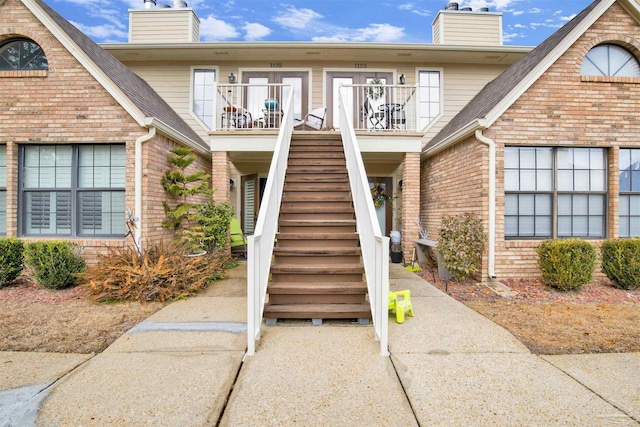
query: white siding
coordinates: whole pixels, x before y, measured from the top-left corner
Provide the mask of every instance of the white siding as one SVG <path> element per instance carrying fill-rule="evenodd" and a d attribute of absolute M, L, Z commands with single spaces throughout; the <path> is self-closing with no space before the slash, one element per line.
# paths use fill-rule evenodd
<path fill-rule="evenodd" d="M 441 11 L 433 22 L 433 42 L 438 44 L 457 45 L 500 46 L 503 44 L 502 33 L 502 15 L 498 13 Z"/>
<path fill-rule="evenodd" d="M 130 43 L 154 43 L 177 42 L 193 42 L 198 41 L 199 27 L 199 21 L 194 12 L 190 9 L 156 9 L 148 10 L 130 10 Z"/>

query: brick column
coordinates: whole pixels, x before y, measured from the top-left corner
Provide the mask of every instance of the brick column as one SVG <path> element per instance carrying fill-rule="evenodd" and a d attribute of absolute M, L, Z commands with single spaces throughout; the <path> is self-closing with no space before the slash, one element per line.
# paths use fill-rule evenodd
<path fill-rule="evenodd" d="M 619 162 L 620 150 L 618 146 L 609 148 L 609 195 L 608 199 L 609 207 L 609 214 L 608 223 L 606 229 L 608 238 L 618 238 L 620 234 L 619 213 L 620 186 L 619 173 Z"/>
<path fill-rule="evenodd" d="M 212 179 L 212 188 L 216 190 L 212 197 L 218 201 L 225 201 L 230 202 L 230 179 L 229 154 L 226 152 L 212 152 L 212 169 L 211 173 Z"/>
<path fill-rule="evenodd" d="M 18 196 L 18 144 L 9 141 L 6 146 L 6 237 L 17 237 L 18 235 L 17 223 L 18 213 L 18 208 L 17 204 Z"/>
<path fill-rule="evenodd" d="M 404 154 L 403 170 L 402 177 L 403 182 L 402 191 L 402 246 L 406 263 L 410 261 L 414 246 L 414 240 L 419 239 L 419 228 L 415 221 L 419 219 L 420 213 L 420 153 L 414 152 Z"/>

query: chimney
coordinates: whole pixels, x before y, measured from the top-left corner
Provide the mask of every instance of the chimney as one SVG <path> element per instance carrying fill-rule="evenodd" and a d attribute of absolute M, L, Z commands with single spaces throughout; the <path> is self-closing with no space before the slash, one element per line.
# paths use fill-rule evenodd
<path fill-rule="evenodd" d="M 471 7 L 464 7 L 460 9 L 458 3 L 447 3 L 444 9 L 438 13 L 432 24 L 433 44 L 459 45 L 478 46 L 503 46 L 502 25 L 502 13 L 494 12 L 489 12 L 489 9 L 485 7 L 473 11 Z"/>
<path fill-rule="evenodd" d="M 170 4 L 162 3 L 156 5 L 156 0 L 143 0 L 144 9 L 129 9 L 129 43 L 183 43 L 199 41 L 199 28 L 200 22 L 193 9 L 188 7 L 185 0 L 172 0 L 173 9 Z"/>
<path fill-rule="evenodd" d="M 156 1 L 154 0 L 144 0 L 144 9 L 153 9 L 156 5 Z"/>

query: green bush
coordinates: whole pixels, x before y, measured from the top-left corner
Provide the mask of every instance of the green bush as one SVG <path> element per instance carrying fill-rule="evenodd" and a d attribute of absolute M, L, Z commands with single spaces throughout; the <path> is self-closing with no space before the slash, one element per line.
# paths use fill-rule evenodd
<path fill-rule="evenodd" d="M 581 239 L 556 239 L 554 240 L 545 240 L 538 246 L 537 251 L 539 257 L 538 262 L 538 266 L 546 283 L 551 286 L 563 291 L 571 291 L 581 289 L 583 285 L 592 281 L 595 268 L 596 256 L 596 251 L 593 245 Z"/>
<path fill-rule="evenodd" d="M 459 282 L 475 274 L 480 270 L 482 262 L 482 255 L 487 237 L 483 230 L 482 221 L 479 217 L 469 214 L 454 216 L 443 216 L 442 223 L 439 233 L 439 239 L 437 245 L 437 249 L 442 256 L 446 268 Z"/>
<path fill-rule="evenodd" d="M 23 257 L 24 247 L 22 241 L 16 238 L 0 238 L 0 287 L 1 287 L 10 283 L 17 278 L 23 269 Z"/>
<path fill-rule="evenodd" d="M 637 238 L 633 239 L 614 239 L 604 242 L 602 246 L 602 270 L 615 286 L 622 289 L 632 290 L 640 288 L 640 239 Z"/>
<path fill-rule="evenodd" d="M 25 263 L 30 268 L 32 277 L 40 284 L 48 288 L 55 289 L 62 289 L 75 285 L 78 280 L 76 275 L 84 271 L 85 267 L 85 263 L 80 255 L 77 245 L 67 241 L 47 241 L 28 243 L 25 247 Z"/>

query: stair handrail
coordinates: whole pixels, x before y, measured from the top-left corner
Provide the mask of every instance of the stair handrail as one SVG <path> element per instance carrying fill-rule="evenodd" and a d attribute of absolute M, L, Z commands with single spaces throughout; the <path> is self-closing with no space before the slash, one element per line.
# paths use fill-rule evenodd
<path fill-rule="evenodd" d="M 256 342 L 260 337 L 260 332 L 264 309 L 268 280 L 278 226 L 278 221 L 291 141 L 291 137 L 293 130 L 293 91 L 291 91 L 285 102 L 284 112 L 265 187 L 253 236 L 248 236 L 247 259 L 247 327 L 248 337 L 247 356 L 254 355 Z"/>
<path fill-rule="evenodd" d="M 382 235 L 376 214 L 363 161 L 353 125 L 349 119 L 345 106 L 342 89 L 339 93 L 339 123 L 344 149 L 351 191 L 356 217 L 357 227 L 360 243 L 374 327 L 375 339 L 380 341 L 380 354 L 388 357 L 388 302 L 389 280 L 389 237 Z"/>

